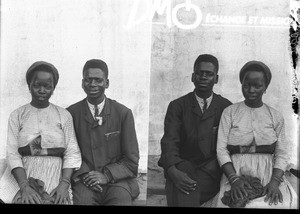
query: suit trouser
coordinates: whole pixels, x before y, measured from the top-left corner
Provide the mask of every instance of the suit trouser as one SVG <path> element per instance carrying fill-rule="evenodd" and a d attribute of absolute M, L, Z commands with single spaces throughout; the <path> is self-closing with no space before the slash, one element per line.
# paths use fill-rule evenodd
<path fill-rule="evenodd" d="M 197 169 L 191 162 L 185 161 L 176 165 L 176 168 L 182 171 L 187 173 L 189 177 L 197 182 L 196 190 L 192 191 L 188 194 L 184 193 L 177 188 L 169 177 L 166 180 L 166 184 L 165 188 L 166 192 L 168 206 L 177 207 L 197 207 L 214 197 L 219 191 L 220 187 L 220 181 L 217 181 L 208 174 L 200 169 Z"/>
<path fill-rule="evenodd" d="M 132 199 L 130 193 L 124 188 L 119 186 L 111 185 L 106 185 L 102 186 L 103 190 L 102 192 L 97 192 L 92 190 L 85 186 L 82 182 L 79 182 L 72 186 L 73 200 L 74 205 L 124 205 L 124 206 L 128 205 L 132 205 Z"/>

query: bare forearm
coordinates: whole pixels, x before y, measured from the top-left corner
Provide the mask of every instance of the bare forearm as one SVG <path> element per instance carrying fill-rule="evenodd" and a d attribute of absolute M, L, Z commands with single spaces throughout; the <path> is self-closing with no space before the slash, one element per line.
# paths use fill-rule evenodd
<path fill-rule="evenodd" d="M 14 168 L 11 172 L 16 180 L 21 190 L 23 184 L 27 184 L 28 182 L 26 173 L 25 169 L 21 167 L 16 167 L 18 168 Z"/>
<path fill-rule="evenodd" d="M 282 170 L 278 168 L 273 168 L 272 176 L 276 176 L 280 178 L 282 177 L 284 173 L 283 170 Z"/>
<path fill-rule="evenodd" d="M 236 172 L 232 163 L 233 162 L 229 162 L 225 163 L 223 166 L 222 164 L 222 169 L 223 171 L 227 177 L 232 174 L 235 173 L 236 173 Z"/>
<path fill-rule="evenodd" d="M 278 185 L 281 183 L 283 174 L 284 174 L 284 171 L 280 170 L 282 169 L 277 168 L 273 168 L 271 180 L 272 182 L 277 184 Z"/>
<path fill-rule="evenodd" d="M 66 168 L 62 169 L 62 178 L 66 178 L 66 179 L 70 180 L 74 170 L 73 168 Z"/>

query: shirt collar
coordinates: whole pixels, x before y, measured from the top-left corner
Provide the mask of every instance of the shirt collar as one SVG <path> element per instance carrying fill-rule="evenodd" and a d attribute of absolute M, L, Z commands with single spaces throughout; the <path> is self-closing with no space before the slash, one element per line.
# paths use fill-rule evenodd
<path fill-rule="evenodd" d="M 196 95 L 198 94 L 194 93 L 198 102 L 203 103 L 204 103 L 204 99 Z M 206 98 L 206 99 L 208 106 L 211 102 L 213 97 L 213 92 L 210 97 Z"/>
<path fill-rule="evenodd" d="M 104 97 L 103 101 L 99 104 L 97 106 L 98 109 L 103 109 L 105 103 L 106 97 Z M 89 102 L 88 99 L 86 99 L 88 104 L 89 108 L 94 111 L 95 110 L 94 105 Z"/>

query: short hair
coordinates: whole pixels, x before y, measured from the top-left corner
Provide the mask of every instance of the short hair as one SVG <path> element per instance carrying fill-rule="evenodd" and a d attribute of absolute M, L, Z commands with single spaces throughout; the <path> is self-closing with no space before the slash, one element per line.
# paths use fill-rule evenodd
<path fill-rule="evenodd" d="M 87 69 L 92 68 L 98 68 L 102 70 L 105 74 L 106 78 L 108 78 L 108 67 L 106 63 L 102 60 L 98 59 L 90 59 L 92 60 L 88 60 L 85 64 L 83 68 L 83 76 L 84 74 L 84 73 Z"/>
<path fill-rule="evenodd" d="M 219 69 L 219 64 L 217 58 L 215 56 L 208 54 L 202 54 L 200 55 L 199 55 L 195 61 L 194 66 L 194 73 L 197 70 L 201 62 L 209 62 L 213 64 L 215 67 L 217 73 Z"/>
<path fill-rule="evenodd" d="M 29 86 L 35 73 L 38 71 L 45 71 L 51 73 L 53 76 L 53 81 L 54 88 L 55 88 L 58 82 L 59 76 L 58 70 L 55 67 L 55 66 L 50 63 L 43 61 L 38 61 L 34 63 L 29 67 L 29 68 L 26 73 L 26 79 L 28 86 Z"/>

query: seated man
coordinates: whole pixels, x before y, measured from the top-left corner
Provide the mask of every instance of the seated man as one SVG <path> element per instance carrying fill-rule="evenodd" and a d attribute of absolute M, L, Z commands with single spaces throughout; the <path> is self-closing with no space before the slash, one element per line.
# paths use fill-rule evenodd
<path fill-rule="evenodd" d="M 123 105 L 106 97 L 104 91 L 109 87 L 108 72 L 108 68 L 103 60 L 93 59 L 86 62 L 83 68 L 82 88 L 88 96 L 84 99 L 74 104 L 67 108 L 73 117 L 75 130 L 78 142 L 82 155 L 82 164 L 80 169 L 74 173 L 72 186 L 73 194 L 73 200 L 75 205 L 132 205 L 132 200 L 139 195 L 139 188 L 136 178 L 138 171 L 139 151 L 132 111 Z"/>
<path fill-rule="evenodd" d="M 158 165 L 163 167 L 166 180 L 166 184 L 165 188 L 167 197 L 167 202 L 168 206 L 178 206 L 182 207 L 187 206 L 194 207 L 199 206 L 215 196 L 219 190 L 220 179 L 222 172 L 217 161 L 216 150 L 217 131 L 221 115 L 224 109 L 232 103 L 218 94 L 213 93 L 213 87 L 218 81 L 218 60 L 212 55 L 205 54 L 199 56 L 194 63 L 194 71 L 192 75 L 192 81 L 195 87 L 194 91 L 171 102 L 168 107 L 164 123 L 164 134 L 161 141 L 161 156 Z"/>

